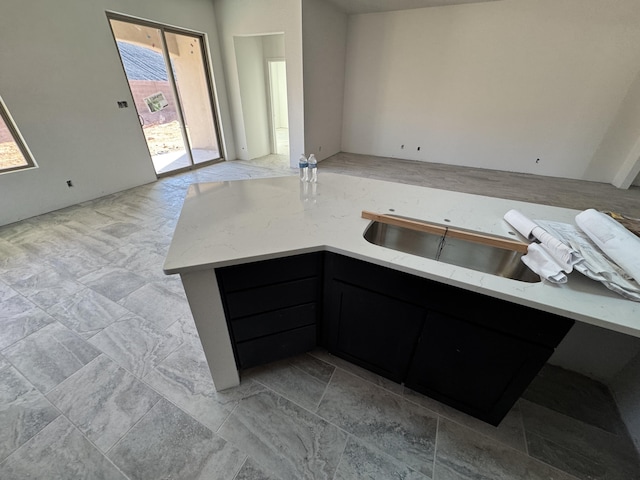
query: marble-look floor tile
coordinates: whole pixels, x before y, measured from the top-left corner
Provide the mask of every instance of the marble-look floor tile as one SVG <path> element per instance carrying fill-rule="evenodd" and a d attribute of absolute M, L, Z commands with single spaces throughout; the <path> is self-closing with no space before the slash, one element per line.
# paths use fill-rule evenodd
<path fill-rule="evenodd" d="M 24 249 L 30 256 L 34 256 L 40 259 L 49 255 L 53 255 L 65 252 L 67 247 L 64 243 L 57 239 L 50 229 L 35 227 L 29 233 L 28 238 L 21 239 L 21 240 L 17 245 Z"/>
<path fill-rule="evenodd" d="M 160 396 L 104 355 L 101 355 L 48 393 L 47 397 L 57 408 L 61 410 L 76 427 L 103 452 L 107 451 L 145 414 L 160 400 Z"/>
<path fill-rule="evenodd" d="M 3 355 L 31 382 L 42 392 L 46 393 L 99 355 L 99 351 L 84 340 L 58 322 L 53 322 L 4 350 Z"/>
<path fill-rule="evenodd" d="M 251 458 L 247 458 L 247 459 L 238 473 L 233 480 L 281 480 L 280 477 L 274 475 L 266 471 L 256 462 Z"/>
<path fill-rule="evenodd" d="M 470 416 L 453 408 L 405 387 L 404 396 L 406 399 L 416 403 L 436 413 L 441 416 L 481 433 L 512 448 L 525 452 L 527 451 L 524 428 L 521 413 L 517 404 L 513 407 L 497 427 Z"/>
<path fill-rule="evenodd" d="M 391 392 L 401 395 L 403 391 L 403 387 L 399 384 L 360 367 L 329 353 L 323 349 L 316 349 L 309 354 L 327 363 L 373 383 Z"/>
<path fill-rule="evenodd" d="M 219 430 L 218 434 L 240 448 L 265 468 L 283 480 L 316 479 L 331 479 L 334 473 L 346 443 L 346 434 L 333 425 L 271 391 L 265 390 L 243 399 Z"/>
<path fill-rule="evenodd" d="M 336 368 L 335 366 L 323 361 L 312 355 L 308 353 L 289 358 L 288 362 L 293 366 L 325 384 L 329 382 Z"/>
<path fill-rule="evenodd" d="M 88 479 L 95 480 L 127 480 L 123 474 L 101 453 L 63 416 L 59 416 L 39 433 L 10 456 L 5 462 L 0 464 L 0 478 L 7 480 L 42 479 L 51 480 Z"/>
<path fill-rule="evenodd" d="M 36 261 L 37 257 L 31 255 L 23 248 L 7 241 L 3 237 L 3 232 L 6 227 L 0 229 L 0 278 L 11 269 Z"/>
<path fill-rule="evenodd" d="M 516 479 L 539 480 L 577 480 L 572 476 L 562 472 L 550 466 L 529 457 L 523 453 L 512 449 L 479 433 L 445 419 L 441 419 L 438 430 L 436 462 L 434 470 L 434 479 L 439 480 L 512 480 Z"/>
<path fill-rule="evenodd" d="M 166 329 L 166 332 L 170 334 L 174 337 L 181 343 L 191 343 L 201 349 L 202 347 L 198 333 L 193 318 L 181 318 Z"/>
<path fill-rule="evenodd" d="M 42 261 L 42 256 L 40 256 L 37 261 L 27 261 L 4 270 L 0 275 L 0 280 L 10 286 L 23 282 L 43 271 L 50 269 L 46 261 Z"/>
<path fill-rule="evenodd" d="M 67 276 L 76 280 L 100 269 L 108 265 L 110 263 L 102 257 L 87 252 L 81 249 L 77 249 L 65 253 L 47 256 L 46 260 L 48 264 L 62 274 Z"/>
<path fill-rule="evenodd" d="M 91 208 L 87 208 L 87 205 L 80 203 L 55 212 L 62 216 L 67 221 L 75 221 L 87 227 L 95 228 L 103 226 L 107 224 L 115 222 L 114 218 L 112 217 L 96 211 Z"/>
<path fill-rule="evenodd" d="M 0 357 L 0 371 L 11 366 L 11 365 L 1 354 Z"/>
<path fill-rule="evenodd" d="M 166 331 L 159 329 L 153 324 L 135 315 L 128 314 L 110 325 L 92 337 L 88 341 L 114 360 L 121 366 L 139 378 L 143 377 L 162 362 L 168 355 L 181 345 L 182 341 Z"/>
<path fill-rule="evenodd" d="M 122 239 L 135 232 L 139 230 L 139 224 L 132 222 L 115 222 L 103 227 L 99 228 L 100 231 L 107 234 L 117 238 Z"/>
<path fill-rule="evenodd" d="M 0 368 L 0 422 L 0 463 L 16 449 L 36 434 L 52 421 L 60 415 L 59 411 L 29 382 L 14 368 L 8 365 L 7 360 L 0 360 L 0 367 L 2 362 L 6 362 L 5 368 Z"/>
<path fill-rule="evenodd" d="M 37 221 L 34 217 L 23 221 L 14 223 L 0 227 L 0 237 L 5 241 L 17 246 L 22 246 L 22 245 L 35 242 L 42 237 L 42 230 L 36 226 Z"/>
<path fill-rule="evenodd" d="M 119 301 L 119 304 L 163 330 L 180 319 L 191 318 L 191 313 L 185 294 L 179 295 L 172 291 L 166 288 L 160 283 L 148 283 Z"/>
<path fill-rule="evenodd" d="M 144 417 L 129 432 L 107 455 L 131 480 L 172 479 L 231 480 L 240 469 L 246 458 L 244 454 L 169 402 L 162 400 Z"/>
<path fill-rule="evenodd" d="M 144 378 L 145 382 L 166 398 L 181 408 L 207 427 L 214 431 L 219 428 L 241 399 L 264 388 L 251 381 L 243 381 L 239 386 L 222 391 L 216 392 L 202 348 L 191 343 L 186 343 L 170 355 Z"/>
<path fill-rule="evenodd" d="M 379 452 L 353 437 L 350 436 L 333 480 L 370 479 L 426 480 L 430 478 L 409 468 L 407 465 L 403 464 L 392 457 Z"/>
<path fill-rule="evenodd" d="M 12 297 L 13 297 L 18 294 L 18 292 L 5 283 L 1 281 L 0 282 L 0 303 L 3 303 Z"/>
<path fill-rule="evenodd" d="M 311 411 L 315 411 L 317 408 L 335 367 L 329 365 L 311 356 L 303 355 L 247 370 L 243 374 L 242 378 L 251 379 L 262 384 L 295 403 Z"/>
<path fill-rule="evenodd" d="M 149 278 L 149 276 L 160 279 L 166 277 L 162 270 L 165 258 L 165 256 L 153 250 L 129 243 L 111 252 L 103 257 L 105 261 L 114 267 L 126 268 L 140 274 L 144 273 L 145 278 Z M 145 236 L 148 233 L 144 232 Z"/>
<path fill-rule="evenodd" d="M 547 364 L 539 373 L 523 394 L 523 398 L 589 424 L 616 434 L 626 434 L 626 429 L 622 421 L 613 397 L 606 386 L 585 376 L 564 369 L 559 367 Z"/>
<path fill-rule="evenodd" d="M 43 309 L 50 307 L 56 303 L 62 298 L 76 293 L 85 288 L 83 285 L 68 277 L 62 275 L 52 269 L 45 269 L 17 282 L 10 284 L 13 288 L 28 298 Z"/>
<path fill-rule="evenodd" d="M 318 409 L 318 414 L 329 421 L 369 444 L 426 475 L 431 477 L 434 458 L 437 421 L 437 416 L 432 412 L 418 405 L 355 376 L 338 369 L 334 374 Z"/>
<path fill-rule="evenodd" d="M 580 477 L 595 479 L 620 480 L 632 478 L 640 473 L 640 462 L 632 442 L 626 435 L 616 435 L 529 401 L 521 399 L 519 403 L 523 418 L 530 455 Z"/>
<path fill-rule="evenodd" d="M 54 322 L 54 318 L 49 315 L 30 301 L 19 294 L 10 298 L 2 303 L 0 310 L 0 349 L 3 349 L 15 343 L 46 326 Z"/>
<path fill-rule="evenodd" d="M 75 294 L 63 297 L 61 301 L 47 310 L 50 315 L 85 339 L 90 338 L 117 320 L 130 313 L 127 309 L 89 288 L 85 289 Z"/>
<path fill-rule="evenodd" d="M 90 254 L 97 256 L 104 255 L 113 250 L 121 246 L 122 242 L 118 239 L 99 230 L 87 226 L 76 221 L 68 221 L 61 225 L 57 225 L 51 229 L 56 233 L 58 237 L 66 247 L 68 252 L 80 249 Z"/>
<path fill-rule="evenodd" d="M 116 302 L 133 292 L 147 283 L 145 278 L 126 269 L 121 268 L 105 267 L 80 278 L 79 281 L 104 296 Z"/>

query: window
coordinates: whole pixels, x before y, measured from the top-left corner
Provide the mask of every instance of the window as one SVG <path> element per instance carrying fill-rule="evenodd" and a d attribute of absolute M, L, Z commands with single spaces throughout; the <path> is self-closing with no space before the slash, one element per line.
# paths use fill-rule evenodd
<path fill-rule="evenodd" d="M 11 171 L 34 167 L 35 163 L 32 158 L 29 151 L 23 141 L 21 136 L 11 118 L 2 99 L 0 97 L 0 174 Z"/>

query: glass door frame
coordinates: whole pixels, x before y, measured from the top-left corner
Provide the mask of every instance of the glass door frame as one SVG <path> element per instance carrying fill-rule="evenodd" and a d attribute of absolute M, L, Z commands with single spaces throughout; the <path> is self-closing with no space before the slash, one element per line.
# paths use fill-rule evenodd
<path fill-rule="evenodd" d="M 206 33 L 170 26 L 152 21 L 111 11 L 106 11 L 107 18 L 117 51 L 117 39 L 111 25 L 111 20 L 115 20 L 145 27 L 159 29 L 162 42 L 162 50 L 165 66 L 176 104 L 176 111 L 180 121 L 180 127 L 183 139 L 190 162 L 189 166 L 161 173 L 156 172 L 156 178 L 168 176 L 225 161 L 223 141 L 219 124 L 217 105 L 209 52 L 208 38 Z M 212 117 L 213 125 L 218 145 L 219 158 L 201 162 L 195 163 L 193 158 L 192 149 L 187 133 L 182 103 L 179 94 L 166 41 L 165 32 L 180 35 L 192 36 L 200 39 L 200 46 L 204 72 L 206 77 L 207 88 Z M 119 57 L 132 99 L 133 95 L 120 53 Z M 140 124 L 142 134 L 144 139 L 143 125 Z"/>

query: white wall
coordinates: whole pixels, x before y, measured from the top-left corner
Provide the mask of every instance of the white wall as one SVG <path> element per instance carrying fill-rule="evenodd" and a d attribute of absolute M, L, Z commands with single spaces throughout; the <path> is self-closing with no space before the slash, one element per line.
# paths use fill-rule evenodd
<path fill-rule="evenodd" d="M 265 87 L 265 79 L 266 75 L 264 57 L 263 36 L 249 36 L 247 37 L 235 37 L 234 40 L 238 78 L 244 124 L 246 147 L 246 158 L 251 159 L 261 157 L 270 153 L 270 143 L 267 93 Z"/>
<path fill-rule="evenodd" d="M 236 156 L 241 159 L 249 159 L 242 106 L 234 47 L 234 36 L 262 35 L 276 33 L 285 33 L 285 54 L 287 66 L 288 105 L 290 148 L 295 163 L 300 152 L 304 150 L 304 108 L 302 62 L 302 28 L 300 0 L 262 0 L 258 2 L 247 0 L 213 0 L 219 32 L 234 133 Z"/>
<path fill-rule="evenodd" d="M 628 90 L 617 113 L 597 151 L 593 157 L 585 175 L 586 179 L 598 179 L 606 177 L 608 172 L 619 172 L 619 176 L 628 176 L 630 170 L 636 166 L 640 167 L 638 160 L 640 153 L 637 145 L 640 139 L 640 72 Z M 625 187 L 633 182 L 627 181 Z M 612 182 L 616 180 L 615 174 Z"/>
<path fill-rule="evenodd" d="M 61 0 L 54 2 L 43 0 L 3 0 L 0 15 L 0 56 L 2 63 L 0 78 L 0 92 L 39 165 L 37 169 L 0 175 L 0 189 L 3 207 L 0 213 L 0 225 L 16 221 L 155 180 L 155 174 L 105 13 L 110 10 L 199 31 L 208 35 L 214 71 L 221 66 L 213 8 L 209 0 L 139 0 L 132 2 L 125 0 Z M 223 131 L 229 133 L 229 118 L 223 79 L 216 76 Z M 130 108 L 117 109 L 117 100 L 128 100 Z M 74 187 L 69 189 L 65 182 L 73 179 Z"/>
<path fill-rule="evenodd" d="M 587 172 L 592 159 L 640 68 L 640 3 L 636 0 L 539 0 L 535 1 L 503 0 L 498 2 L 430 8 L 380 14 L 357 15 L 349 17 L 342 151 L 554 176 L 610 182 L 615 174 L 615 165 Z"/>
<path fill-rule="evenodd" d="M 306 154 L 314 153 L 319 161 L 341 151 L 342 137 L 342 116 L 343 108 L 347 28 L 347 16 L 325 0 L 304 0 L 302 6 L 304 73 L 305 133 Z"/>

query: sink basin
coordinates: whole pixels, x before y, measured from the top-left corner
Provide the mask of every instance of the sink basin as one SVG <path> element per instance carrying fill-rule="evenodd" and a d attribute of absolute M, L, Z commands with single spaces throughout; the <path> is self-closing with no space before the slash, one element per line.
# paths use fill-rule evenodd
<path fill-rule="evenodd" d="M 424 232 L 376 221 L 372 221 L 364 232 L 364 238 L 370 243 L 406 253 L 412 254 L 466 268 L 523 282 L 534 283 L 541 281 L 539 276 L 532 271 L 520 260 L 522 253 L 512 250 L 484 244 L 440 234 Z"/>

